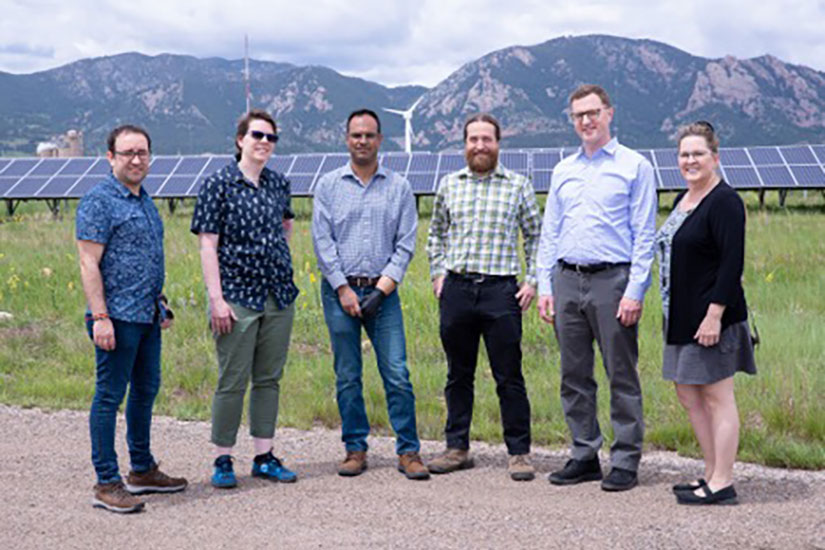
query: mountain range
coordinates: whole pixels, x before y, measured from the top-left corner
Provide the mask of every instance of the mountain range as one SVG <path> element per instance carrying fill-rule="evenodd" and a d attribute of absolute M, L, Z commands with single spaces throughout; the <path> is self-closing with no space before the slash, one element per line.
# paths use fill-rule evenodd
<path fill-rule="evenodd" d="M 633 147 L 668 147 L 681 123 L 699 119 L 711 120 L 719 130 L 723 146 L 825 142 L 825 73 L 803 66 L 789 64 L 769 55 L 743 60 L 728 56 L 720 59 L 701 58 L 660 42 L 599 35 L 556 38 L 534 46 L 515 46 L 495 51 L 464 65 L 433 88 L 418 86 L 391 87 L 341 74 L 330 68 L 250 60 L 252 104 L 274 114 L 282 136 L 279 152 L 343 151 L 344 120 L 350 111 L 368 106 L 381 114 L 386 151 L 404 147 L 402 117 L 382 112 L 382 108 L 405 109 L 423 95 L 413 117 L 414 149 L 434 151 L 461 147 L 463 120 L 475 111 L 491 111 L 503 124 L 503 147 L 555 147 L 577 143 L 566 114 L 567 96 L 579 83 L 599 83 L 607 89 L 616 107 L 613 127 L 622 142 Z M 165 54 L 154 56 L 128 53 L 78 61 L 55 69 L 20 75 L 0 72 L 0 155 L 33 155 L 37 143 L 72 128 L 83 131 L 87 154 L 102 153 L 108 129 L 125 122 L 139 123 L 151 131 L 155 153 L 231 153 L 235 121 L 245 108 L 243 61 Z"/>

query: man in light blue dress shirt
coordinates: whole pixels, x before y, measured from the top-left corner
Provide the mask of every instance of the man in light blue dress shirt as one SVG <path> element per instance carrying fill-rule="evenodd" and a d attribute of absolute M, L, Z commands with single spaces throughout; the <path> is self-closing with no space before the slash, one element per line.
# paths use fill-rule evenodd
<path fill-rule="evenodd" d="M 602 489 L 609 491 L 628 490 L 636 485 L 644 431 L 641 389 L 637 370 L 638 352 L 638 325 L 645 293 L 650 283 L 657 201 L 653 168 L 645 157 L 611 139 L 610 126 L 614 111 L 608 94 L 598 85 L 582 85 L 570 95 L 570 118 L 582 143 L 580 150 L 564 159 L 555 167 L 547 200 L 537 260 L 539 295 L 538 309 L 542 320 L 554 325 L 561 355 L 561 399 L 566 419 L 572 434 L 572 457 L 563 469 L 550 475 L 551 484 L 566 485 L 602 479 Z M 594 376 L 594 338 L 598 344 L 610 383 L 611 399 L 611 420 L 614 436 L 610 457 L 611 471 L 604 480 L 597 455 L 603 441 L 596 414 L 597 385 Z"/>
<path fill-rule="evenodd" d="M 343 476 L 357 476 L 367 468 L 367 439 L 370 429 L 363 400 L 361 338 L 363 326 L 372 343 L 386 395 L 390 422 L 397 436 L 398 469 L 410 479 L 429 479 L 429 474 L 419 455 L 420 445 L 417 433 L 414 396 L 406 363 L 406 345 L 400 300 L 396 288 L 401 282 L 413 256 L 416 241 L 417 213 L 410 185 L 402 176 L 378 164 L 377 154 L 382 140 L 379 117 L 372 111 L 364 109 L 352 113 L 348 118 L 346 142 L 350 153 L 350 163 L 322 176 L 314 190 L 312 231 L 313 243 L 322 275 L 322 302 L 333 350 L 338 405 L 342 423 L 342 437 L 347 453 L 337 472 Z"/>

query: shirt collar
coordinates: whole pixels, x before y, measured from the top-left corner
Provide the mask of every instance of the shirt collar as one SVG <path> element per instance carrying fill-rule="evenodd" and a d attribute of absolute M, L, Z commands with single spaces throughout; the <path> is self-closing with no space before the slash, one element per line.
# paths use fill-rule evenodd
<path fill-rule="evenodd" d="M 614 137 L 606 144 L 600 149 L 595 152 L 592 158 L 596 157 L 602 151 L 607 154 L 611 156 L 615 156 L 619 143 L 616 137 Z M 579 157 L 586 156 L 583 146 L 580 146 L 576 154 Z"/>
<path fill-rule="evenodd" d="M 124 198 L 129 198 L 130 196 L 134 196 L 129 188 L 124 184 L 117 179 L 112 172 L 110 172 L 108 180 L 117 193 Z M 142 198 L 147 195 L 147 193 L 142 185 L 139 188 L 138 198 Z"/>
<path fill-rule="evenodd" d="M 354 172 L 352 168 L 352 162 L 348 161 L 343 168 L 343 172 L 342 177 L 345 178 L 349 177 L 353 179 L 357 182 L 360 182 L 360 180 Z M 388 177 L 387 169 L 383 165 L 379 163 L 376 173 L 373 175 L 373 179 L 380 177 L 384 179 Z"/>
<path fill-rule="evenodd" d="M 239 181 L 250 187 L 255 188 L 254 184 L 246 179 L 239 167 L 239 161 L 235 160 L 227 165 L 233 181 Z M 259 187 L 263 187 L 265 184 L 268 177 L 268 169 L 265 165 L 259 177 Z"/>

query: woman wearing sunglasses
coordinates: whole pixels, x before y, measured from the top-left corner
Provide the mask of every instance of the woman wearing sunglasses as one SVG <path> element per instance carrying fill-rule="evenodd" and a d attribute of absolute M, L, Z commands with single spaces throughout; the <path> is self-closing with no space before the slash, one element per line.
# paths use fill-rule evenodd
<path fill-rule="evenodd" d="M 279 385 L 286 359 L 294 314 L 294 301 L 297 295 L 288 243 L 294 215 L 290 206 L 290 183 L 284 176 L 266 167 L 278 139 L 276 123 L 266 111 L 253 110 L 240 119 L 235 137 L 236 160 L 207 178 L 199 191 L 190 230 L 198 236 L 203 275 L 209 298 L 209 321 L 217 349 L 218 381 L 213 400 L 211 441 L 215 446 L 212 486 L 228 489 L 237 485 L 233 467 L 234 447 L 241 420 L 244 397 L 250 379 L 249 422 L 254 448 L 252 475 L 274 481 L 293 482 L 297 478 L 272 452 L 279 400 Z"/>
<path fill-rule="evenodd" d="M 657 233 L 656 246 L 660 264 L 660 284 L 663 304 L 665 341 L 663 363 L 663 377 L 674 382 L 679 401 L 686 410 L 703 455 L 705 466 L 704 477 L 692 482 L 675 485 L 673 489 L 679 504 L 737 504 L 737 495 L 733 485 L 733 469 L 739 440 L 739 418 L 735 400 L 733 375 L 739 370 L 754 375 L 756 370 L 747 319 L 747 309 L 741 281 L 744 267 L 745 209 L 739 195 L 719 177 L 719 141 L 712 126 L 706 122 L 697 122 L 681 128 L 678 139 L 678 165 L 688 189 L 677 196 L 672 212 Z"/>

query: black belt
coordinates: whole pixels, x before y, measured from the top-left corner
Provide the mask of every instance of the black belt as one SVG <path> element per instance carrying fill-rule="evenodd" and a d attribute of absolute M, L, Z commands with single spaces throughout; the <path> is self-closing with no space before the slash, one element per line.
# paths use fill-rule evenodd
<path fill-rule="evenodd" d="M 367 287 L 371 287 L 376 286 L 380 278 L 381 277 L 374 277 L 374 278 L 359 276 L 352 277 L 346 277 L 347 282 L 349 286 L 354 287 L 362 288 Z"/>
<path fill-rule="evenodd" d="M 630 262 L 618 262 L 620 263 L 603 262 L 592 264 L 577 264 L 569 263 L 563 260 L 559 260 L 558 262 L 562 269 L 575 271 L 579 273 L 592 274 L 618 267 L 630 266 Z"/>
<path fill-rule="evenodd" d="M 498 282 L 510 280 L 514 280 L 516 275 L 497 275 L 477 273 L 473 272 L 461 273 L 450 271 L 448 273 L 451 278 L 476 284 L 481 284 L 487 282 Z"/>

